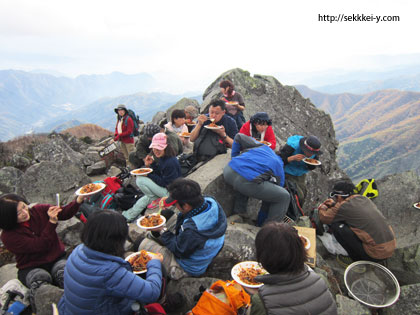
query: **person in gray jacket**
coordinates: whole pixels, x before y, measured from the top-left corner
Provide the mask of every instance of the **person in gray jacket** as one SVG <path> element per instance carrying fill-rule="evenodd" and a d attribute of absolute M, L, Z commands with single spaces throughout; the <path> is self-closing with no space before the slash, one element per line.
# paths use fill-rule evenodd
<path fill-rule="evenodd" d="M 304 263 L 307 259 L 307 253 L 296 229 L 286 223 L 268 222 L 258 233 L 255 240 L 257 261 L 270 273 L 268 274 L 259 276 L 254 279 L 265 284 L 258 289 L 245 289 L 252 295 L 251 300 L 251 306 L 250 315 L 280 314 L 284 315 L 291 314 L 295 315 L 300 314 L 311 315 L 320 314 L 333 315 L 337 314 L 337 309 L 336 304 L 323 279 Z"/>

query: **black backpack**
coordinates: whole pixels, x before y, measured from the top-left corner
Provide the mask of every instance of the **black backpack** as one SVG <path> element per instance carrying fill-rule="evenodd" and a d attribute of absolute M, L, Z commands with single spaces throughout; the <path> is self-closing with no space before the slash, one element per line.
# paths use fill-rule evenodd
<path fill-rule="evenodd" d="M 132 118 L 134 125 L 133 131 L 132 135 L 135 136 L 139 136 L 140 134 L 139 129 L 140 119 L 139 121 L 139 116 L 135 114 L 135 112 L 133 110 L 129 109 L 128 112 L 128 116 Z M 125 120 L 125 125 L 127 125 L 127 117 Z"/>
<path fill-rule="evenodd" d="M 117 209 L 127 210 L 131 208 L 144 194 L 138 189 L 131 184 L 128 184 L 125 188 L 124 186 L 117 190 L 114 196 L 115 202 L 116 200 Z"/>

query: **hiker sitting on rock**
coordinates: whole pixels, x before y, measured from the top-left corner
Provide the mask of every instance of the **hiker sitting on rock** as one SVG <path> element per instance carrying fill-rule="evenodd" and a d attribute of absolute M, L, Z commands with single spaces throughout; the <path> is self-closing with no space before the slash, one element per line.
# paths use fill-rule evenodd
<path fill-rule="evenodd" d="M 222 208 L 215 199 L 208 197 L 203 197 L 201 193 L 201 189 L 198 183 L 189 179 L 179 178 L 168 187 L 169 197 L 163 202 L 166 207 L 174 205 L 180 212 L 176 218 L 172 210 L 163 210 L 162 213 L 167 219 L 166 226 L 156 229 L 145 239 L 140 243 L 139 250 L 144 249 L 153 252 L 158 252 L 162 253 L 164 257 L 163 264 L 170 278 L 177 280 L 183 277 L 192 276 L 199 276 L 203 274 L 213 259 L 223 247 L 227 222 L 225 214 Z"/>
<path fill-rule="evenodd" d="M 64 266 L 66 265 L 64 244 L 60 241 L 56 232 L 56 228 L 59 220 L 68 220 L 78 212 L 79 208 L 85 197 L 79 196 L 72 202 L 62 207 L 45 204 L 37 204 L 29 208 L 28 203 L 25 198 L 11 193 L 0 196 L 0 227 L 2 230 L 1 239 L 4 245 L 9 251 L 15 255 L 18 272 L 18 279 L 31 290 L 30 298 L 31 304 L 34 308 L 33 299 L 35 290 L 44 283 L 53 283 L 63 289 L 63 280 Z"/>
<path fill-rule="evenodd" d="M 226 153 L 226 148 L 232 146 L 234 136 L 237 134 L 238 130 L 236 123 L 230 116 L 226 115 L 226 110 L 225 103 L 220 100 L 218 100 L 211 102 L 208 115 L 201 115 L 198 117 L 197 124 L 191 133 L 190 139 L 194 144 L 194 151 L 199 161 L 207 160 L 219 154 Z"/>
<path fill-rule="evenodd" d="M 337 240 L 347 252 L 350 257 L 339 255 L 337 257 L 338 261 L 343 265 L 347 265 L 358 260 L 379 261 L 391 257 L 396 247 L 396 239 L 393 231 L 383 215 L 376 206 L 369 198 L 354 193 L 355 187 L 350 181 L 339 181 L 334 186 L 329 198 L 320 205 L 318 210 L 321 223 L 328 224 L 334 235 Z"/>
<path fill-rule="evenodd" d="M 157 159 L 156 162 L 151 155 L 147 155 L 145 159 L 145 167 L 149 167 L 154 170 L 146 176 L 137 176 L 136 181 L 137 186 L 144 194 L 134 205 L 133 207 L 121 213 L 127 220 L 129 222 L 133 221 L 145 211 L 146 207 L 153 208 L 157 206 L 159 198 L 169 195 L 166 187 L 176 179 L 181 176 L 180 166 L 173 149 L 169 143 L 168 143 L 166 134 L 162 133 L 156 133 L 153 137 L 150 147 Z M 153 204 L 152 202 L 156 200 Z"/>
<path fill-rule="evenodd" d="M 242 126 L 239 132 L 248 136 L 250 136 L 260 141 L 270 142 L 269 146 L 275 151 L 276 145 L 276 139 L 273 130 L 271 126 L 272 122 L 267 113 L 263 112 L 259 112 L 252 116 L 250 120 L 244 124 Z"/>
<path fill-rule="evenodd" d="M 223 95 L 222 99 L 226 105 L 227 114 L 234 119 L 237 125 L 238 129 L 240 129 L 244 123 L 245 119 L 243 115 L 243 112 L 245 108 L 245 104 L 243 98 L 241 94 L 235 91 L 234 84 L 228 80 L 224 80 L 219 84 L 220 90 Z"/>
<path fill-rule="evenodd" d="M 128 111 L 125 105 L 119 104 L 114 110 L 117 114 L 117 123 L 115 128 L 114 141 L 119 141 L 121 146 L 121 150 L 126 160 L 126 165 L 129 166 L 129 154 L 134 151 L 135 147 L 134 146 L 134 138 L 133 133 L 134 127 L 134 123 L 132 119 L 128 114 Z"/>
<path fill-rule="evenodd" d="M 168 142 L 175 151 L 175 155 L 180 155 L 183 151 L 183 145 L 181 140 L 177 134 L 169 130 L 165 131 L 156 124 L 147 124 L 144 128 L 144 133 L 137 142 L 136 146 L 136 150 L 130 154 L 129 159 L 131 165 L 135 168 L 139 168 L 145 166 L 145 158 L 150 154 L 154 155 L 150 147 L 151 141 L 154 135 L 158 133 L 163 132 L 167 135 Z"/>
<path fill-rule="evenodd" d="M 283 188 L 284 182 L 283 160 L 271 148 L 261 143 L 250 137 L 241 134 L 237 134 L 232 148 L 232 159 L 224 169 L 223 174 L 225 181 L 234 187 L 235 193 L 234 207 L 233 212 L 239 214 L 246 213 L 248 198 L 250 197 L 262 200 L 262 204 L 259 217 L 263 219 L 259 220 L 258 225 L 262 225 L 264 219 L 276 221 L 282 221 L 287 211 L 290 200 L 290 196 L 286 189 Z"/>
<path fill-rule="evenodd" d="M 305 137 L 299 135 L 295 135 L 288 138 L 285 146 L 281 148 L 280 153 L 284 163 L 284 169 L 287 182 L 293 182 L 296 186 L 300 205 L 303 206 L 307 193 L 306 183 L 305 182 L 307 173 L 317 167 L 306 163 L 302 159 L 309 158 L 317 160 L 319 155 L 323 153 L 320 151 L 321 143 L 317 137 L 312 135 Z"/>
<path fill-rule="evenodd" d="M 169 130 L 177 134 L 180 138 L 184 146 L 184 147 L 189 145 L 190 144 L 189 137 L 184 137 L 183 138 L 182 133 L 188 133 L 188 128 L 186 124 L 185 125 L 186 117 L 184 110 L 176 109 L 172 111 L 171 116 L 171 121 L 164 125 L 165 129 Z"/>
<path fill-rule="evenodd" d="M 305 264 L 307 257 L 307 253 L 296 229 L 285 223 L 271 222 L 262 227 L 256 236 L 255 243 L 257 260 L 269 274 L 258 276 L 254 279 L 265 284 L 257 289 L 245 288 L 252 295 L 250 315 L 255 315 L 278 314 L 316 314 L 337 315 L 337 310 L 336 303 L 325 282 L 321 277 Z"/>
<path fill-rule="evenodd" d="M 136 301 L 147 304 L 157 301 L 161 293 L 162 277 L 161 262 L 163 258 L 161 254 L 155 255 L 147 264 L 147 270 L 146 279 L 141 278 L 132 272 L 132 268 L 128 262 L 124 260 L 124 247 L 128 234 L 128 229 L 125 219 L 116 211 L 103 210 L 93 213 L 83 228 L 81 235 L 82 244 L 76 247 L 69 257 L 65 272 L 65 287 L 64 294 L 58 305 L 60 315 L 73 314 L 132 314 L 131 306 Z"/>

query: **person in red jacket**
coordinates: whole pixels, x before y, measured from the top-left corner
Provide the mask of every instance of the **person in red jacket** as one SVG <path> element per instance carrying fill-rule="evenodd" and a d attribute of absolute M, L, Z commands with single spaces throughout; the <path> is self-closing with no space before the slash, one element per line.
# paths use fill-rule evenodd
<path fill-rule="evenodd" d="M 25 198 L 15 194 L 10 193 L 0 196 L 0 228 L 3 230 L 1 234 L 1 240 L 6 248 L 8 250 L 15 255 L 18 272 L 18 279 L 25 285 L 31 289 L 30 298 L 33 297 L 33 293 L 41 284 L 48 283 L 53 283 L 62 288 L 66 253 L 64 249 L 64 244 L 59 240 L 56 230 L 58 220 L 66 220 L 71 218 L 78 212 L 80 204 L 84 201 L 84 197 L 78 195 L 77 199 L 62 207 L 45 204 L 37 204 L 30 208 Z"/>
<path fill-rule="evenodd" d="M 117 123 L 115 128 L 114 141 L 119 141 L 122 152 L 126 160 L 126 165 L 129 166 L 129 154 L 135 150 L 133 133 L 134 129 L 134 123 L 132 119 L 128 114 L 128 111 L 125 105 L 119 104 L 114 110 L 117 114 Z"/>
<path fill-rule="evenodd" d="M 244 124 L 241 128 L 239 132 L 248 136 L 250 136 L 260 141 L 270 142 L 270 148 L 275 150 L 276 146 L 276 139 L 273 130 L 271 126 L 272 122 L 267 113 L 263 112 L 258 112 L 250 118 L 250 120 Z"/>

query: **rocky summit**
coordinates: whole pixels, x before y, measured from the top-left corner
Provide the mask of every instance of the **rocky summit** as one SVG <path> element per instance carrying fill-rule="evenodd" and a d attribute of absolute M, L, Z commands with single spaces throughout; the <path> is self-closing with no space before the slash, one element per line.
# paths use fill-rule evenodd
<path fill-rule="evenodd" d="M 182 108 L 187 105 L 200 106 L 201 113 L 206 111 L 211 100 L 220 98 L 219 82 L 224 79 L 230 79 L 244 98 L 246 106 L 245 115 L 247 119 L 257 111 L 267 111 L 273 122 L 273 127 L 279 146 L 284 145 L 287 138 L 295 134 L 307 135 L 312 134 L 317 135 L 322 143 L 321 167 L 310 173 L 307 178 L 309 194 L 303 211 L 307 213 L 326 198 L 334 180 L 348 176 L 337 166 L 336 153 L 338 144 L 330 116 L 316 107 L 293 87 L 284 86 L 273 77 L 261 75 L 251 76 L 249 72 L 237 68 L 222 74 L 205 90 L 201 106 L 194 100 L 183 99 L 165 112 L 158 112 L 152 120 L 157 123 L 167 120 L 167 113 L 176 108 Z M 55 203 L 54 194 L 61 193 L 63 204 L 73 199 L 76 189 L 96 179 L 114 175 L 120 171 L 115 164 L 116 159 L 100 160 L 98 153 L 105 146 L 98 141 L 88 145 L 73 136 L 52 134 L 45 143 L 32 148 L 31 160 L 25 167 L 14 165 L 0 168 L 0 193 L 16 192 L 28 198 L 30 202 L 40 202 Z M 418 314 L 420 307 L 417 291 L 420 284 L 420 242 L 419 233 L 420 211 L 411 206 L 420 200 L 420 179 L 415 173 L 407 172 L 377 180 L 379 195 L 374 201 L 392 226 L 396 234 L 398 247 L 394 256 L 387 261 L 387 266 L 396 276 L 401 286 L 400 300 L 390 308 L 378 310 L 378 314 L 406 314 Z M 218 279 L 231 280 L 230 271 L 234 264 L 246 260 L 255 260 L 254 238 L 259 229 L 253 224 L 259 208 L 259 200 L 249 200 L 247 216 L 232 215 L 233 189 L 223 181 L 223 169 L 230 159 L 230 150 L 226 154 L 218 155 L 187 177 L 200 183 L 204 194 L 214 196 L 223 207 L 229 221 L 224 247 L 209 267 L 206 273 L 200 278 L 185 278 L 178 281 L 169 281 L 168 292 L 182 292 L 186 297 L 186 302 L 178 314 L 182 314 L 191 309 L 195 303 L 194 298 L 199 292 L 200 286 L 207 288 Z M 349 297 L 343 280 L 344 270 L 336 261 L 334 256 L 328 253 L 319 240 L 316 244 L 317 255 L 315 271 L 324 278 L 336 299 L 339 314 L 371 314 L 371 310 Z M 80 242 L 79 234 L 83 224 L 78 219 L 73 218 L 59 224 L 57 231 L 70 252 Z M 52 314 L 51 303 L 59 300 L 63 291 L 53 286 L 45 286 L 36 296 L 37 314 Z M 1 251 L 0 286 L 16 276 L 16 268 L 7 253 Z M 130 238 L 126 245 L 126 251 L 136 251 L 136 239 L 145 236 L 145 231 L 140 229 L 134 224 L 130 224 L 129 234 Z M 296 224 L 310 227 L 308 217 L 304 216 Z M 134 178 L 127 178 L 124 184 L 134 183 Z"/>

